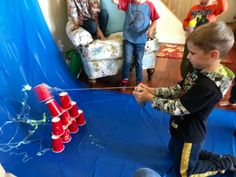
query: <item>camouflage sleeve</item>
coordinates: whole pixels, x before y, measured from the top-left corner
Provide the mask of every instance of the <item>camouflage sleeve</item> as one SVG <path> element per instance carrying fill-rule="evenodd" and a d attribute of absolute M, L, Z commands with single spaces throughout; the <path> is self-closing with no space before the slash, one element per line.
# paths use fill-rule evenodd
<path fill-rule="evenodd" d="M 174 116 L 180 116 L 185 115 L 190 113 L 181 103 L 179 99 L 174 100 L 172 99 L 167 99 L 156 97 L 153 98 L 152 107 L 155 108 L 156 108 L 162 111 L 168 112 L 170 114 Z"/>
<path fill-rule="evenodd" d="M 173 87 L 168 87 L 156 88 L 155 91 L 155 96 L 163 98 L 173 98 L 177 96 L 178 95 L 179 95 L 181 88 L 179 84 Z"/>
<path fill-rule="evenodd" d="M 74 0 L 67 0 L 67 9 L 69 18 L 73 18 L 71 19 L 76 18 L 74 19 L 78 18 L 78 14 L 76 5 Z"/>

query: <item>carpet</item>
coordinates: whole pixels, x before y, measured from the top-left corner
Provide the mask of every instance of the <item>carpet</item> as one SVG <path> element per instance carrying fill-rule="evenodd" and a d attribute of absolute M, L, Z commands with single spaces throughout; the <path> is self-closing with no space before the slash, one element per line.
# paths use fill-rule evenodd
<path fill-rule="evenodd" d="M 157 57 L 163 58 L 176 59 L 182 59 L 183 51 L 184 49 L 184 45 L 182 44 L 172 44 L 164 43 L 160 43 L 159 46 L 159 51 L 157 53 Z"/>
<path fill-rule="evenodd" d="M 182 59 L 184 49 L 184 45 L 182 44 L 176 44 L 164 43 L 160 43 L 159 46 L 159 51 L 157 53 L 157 57 L 163 58 L 174 59 Z M 226 64 L 232 64 L 232 61 L 230 56 L 226 57 L 223 61 L 222 59 L 221 63 L 227 65 L 225 66 L 229 66 Z"/>

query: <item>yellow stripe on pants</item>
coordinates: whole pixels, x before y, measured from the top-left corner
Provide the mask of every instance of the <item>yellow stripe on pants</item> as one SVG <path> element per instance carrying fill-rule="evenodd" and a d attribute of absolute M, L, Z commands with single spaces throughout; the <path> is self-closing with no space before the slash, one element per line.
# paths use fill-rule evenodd
<path fill-rule="evenodd" d="M 184 143 L 181 157 L 180 172 L 181 176 L 183 177 L 187 177 L 187 173 L 190 157 L 192 147 L 192 143 Z M 218 171 L 209 171 L 204 173 L 198 174 L 193 174 L 189 176 L 191 177 L 204 177 L 214 175 L 218 173 Z"/>

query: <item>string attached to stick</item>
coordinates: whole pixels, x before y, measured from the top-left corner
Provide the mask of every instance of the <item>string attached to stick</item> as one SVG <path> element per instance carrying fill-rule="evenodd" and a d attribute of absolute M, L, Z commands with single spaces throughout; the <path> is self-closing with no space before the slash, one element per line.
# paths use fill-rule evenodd
<path fill-rule="evenodd" d="M 105 87 L 91 88 L 84 88 L 70 89 L 64 89 L 62 90 L 69 91 L 82 91 L 97 90 L 110 90 L 125 89 L 133 89 L 136 87 L 134 86 L 121 87 L 123 86 L 119 87 Z M 55 89 L 54 87 L 53 89 Z"/>

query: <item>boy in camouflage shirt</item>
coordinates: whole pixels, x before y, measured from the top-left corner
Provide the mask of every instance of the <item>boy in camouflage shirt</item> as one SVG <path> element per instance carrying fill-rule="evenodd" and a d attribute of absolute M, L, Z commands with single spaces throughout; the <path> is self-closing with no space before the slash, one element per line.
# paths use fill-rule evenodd
<path fill-rule="evenodd" d="M 167 112 L 171 115 L 170 124 L 170 128 L 171 138 L 169 144 L 169 149 L 172 156 L 177 176 L 190 176 L 194 175 L 199 176 L 207 176 L 217 174 L 218 172 L 223 173 L 226 171 L 236 172 L 236 160 L 233 156 L 229 155 L 220 156 L 220 155 L 204 151 L 201 149 L 206 133 L 207 119 L 217 103 L 226 93 L 230 87 L 231 83 L 234 78 L 234 74 L 227 68 L 220 64 L 220 62 L 227 54 L 232 47 L 234 42 L 234 36 L 232 30 L 222 22 L 214 22 L 201 26 L 191 33 L 187 39 L 187 43 L 189 51 L 188 58 L 190 62 L 194 67 L 193 71 L 188 74 L 187 77 L 174 87 L 164 88 L 151 88 L 142 84 L 138 85 L 133 92 L 133 94 L 138 102 L 142 102 L 151 101 L 154 108 Z"/>

